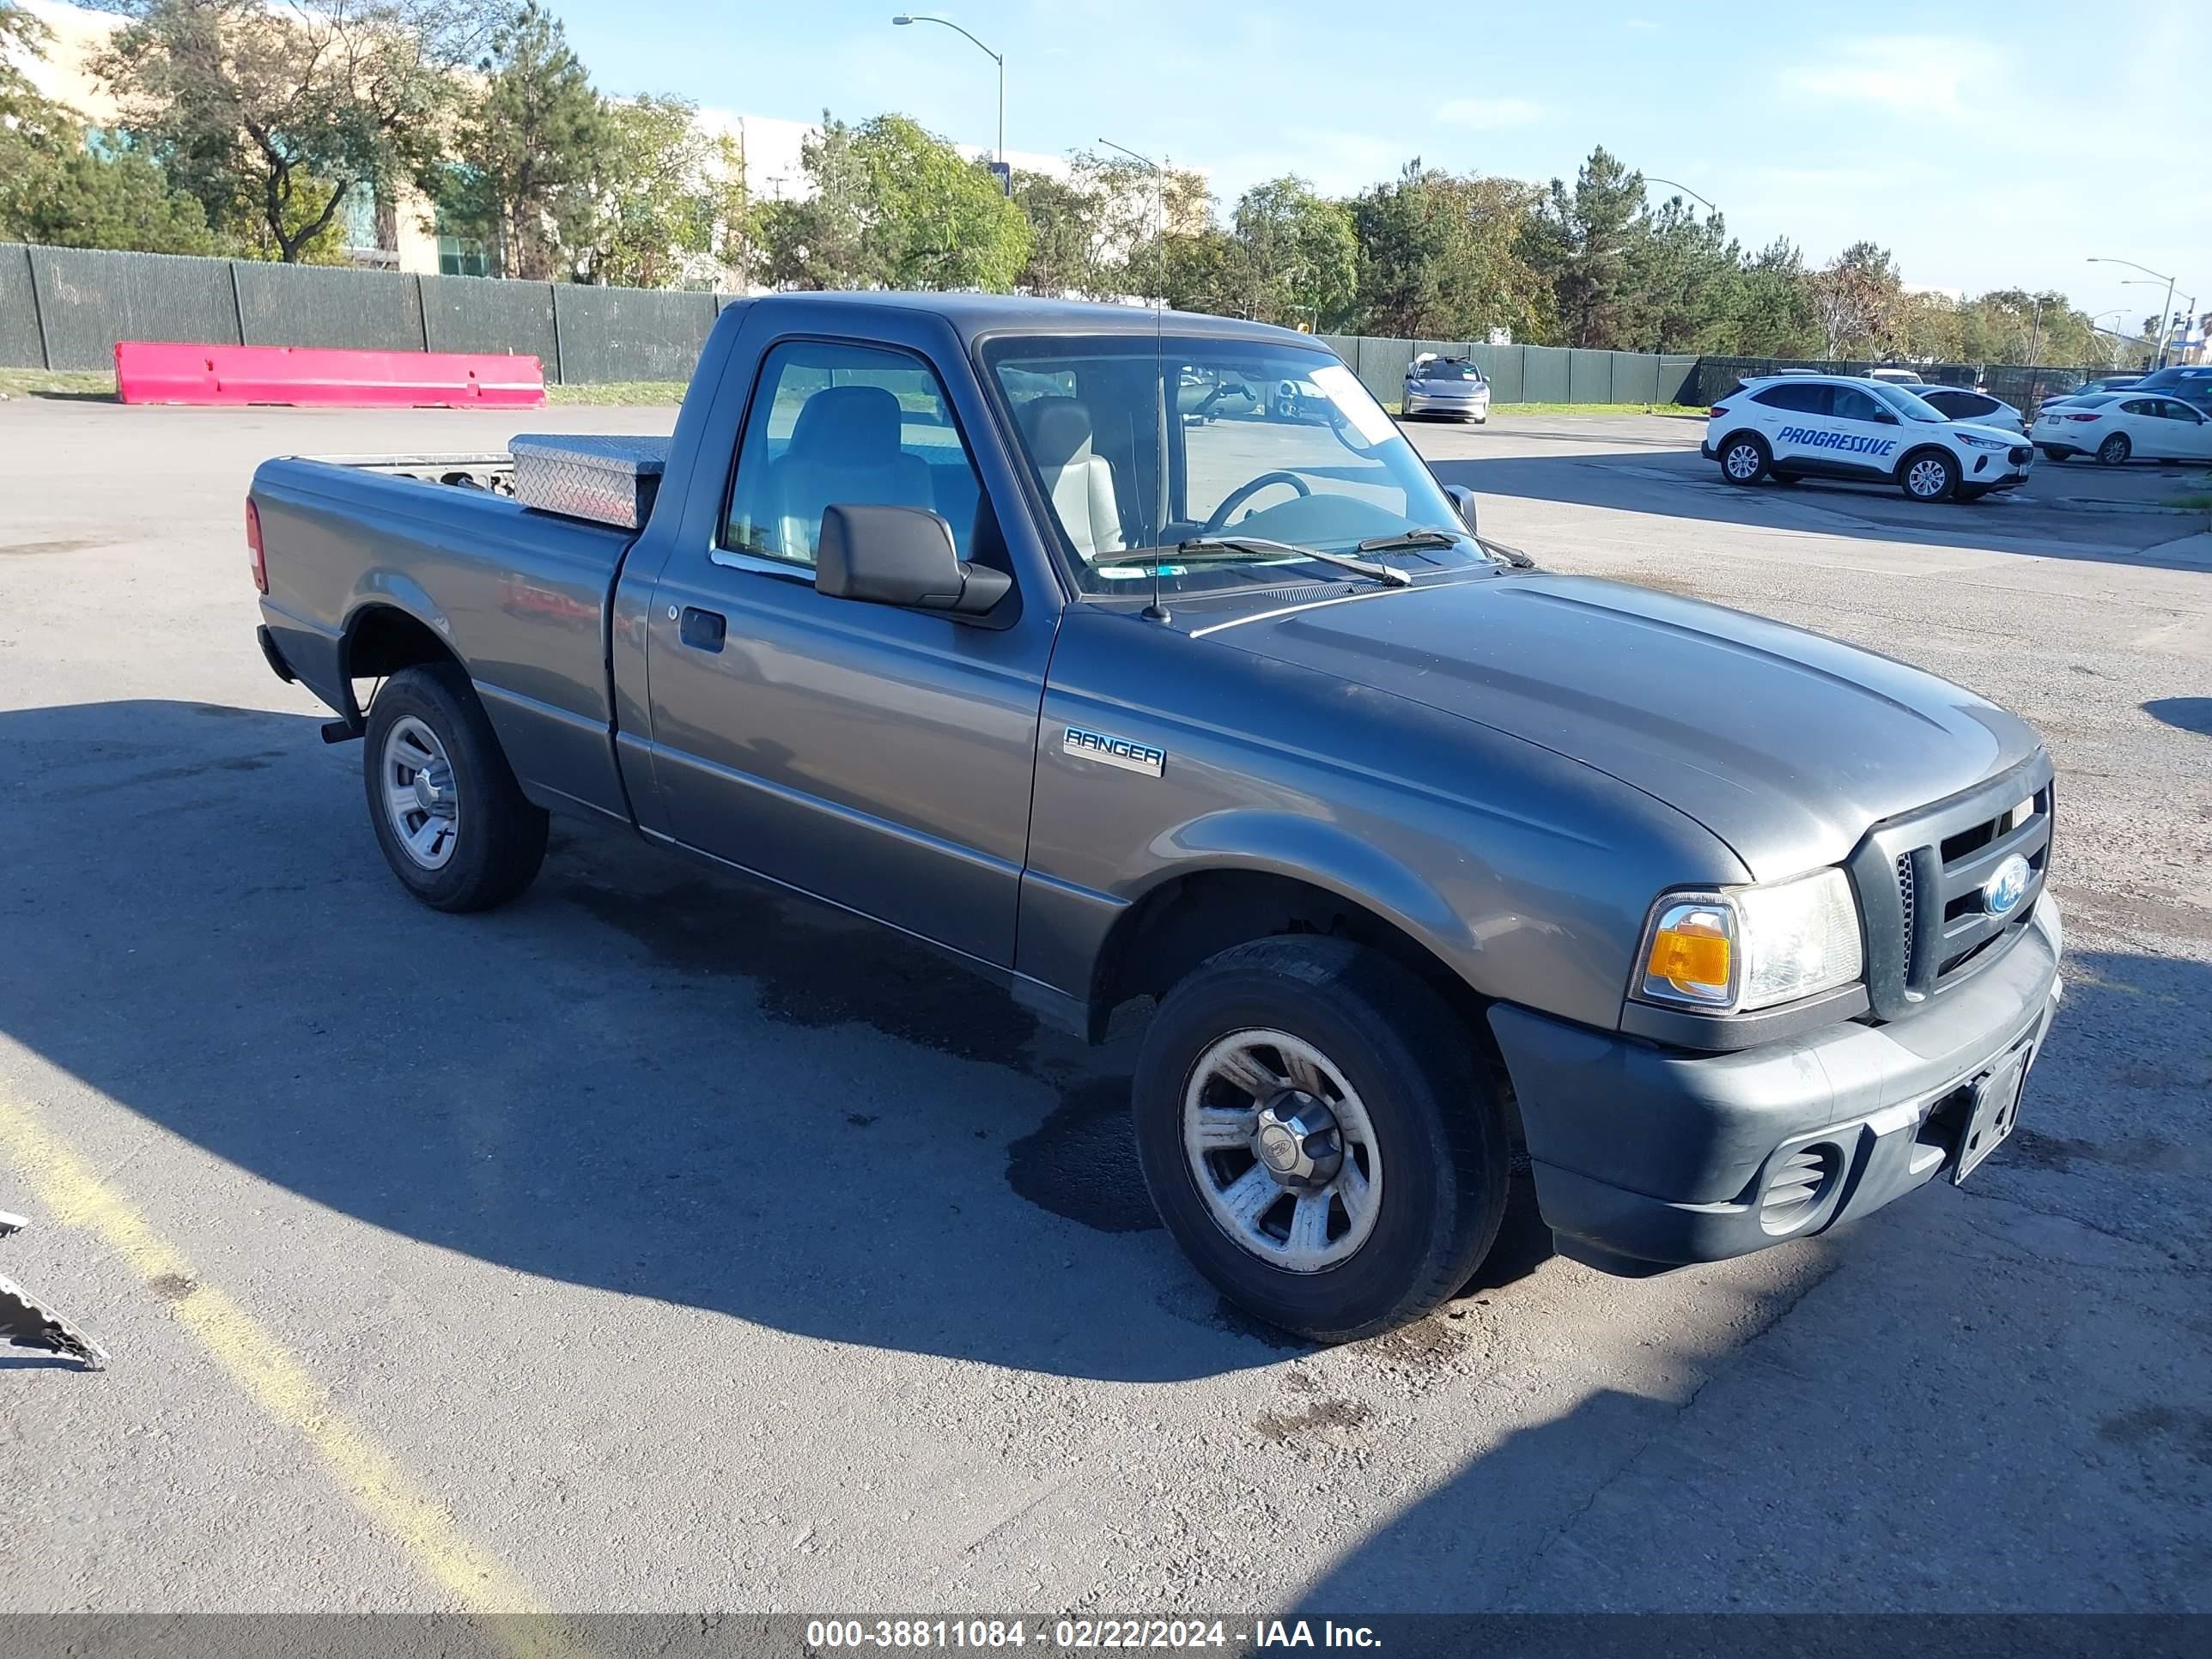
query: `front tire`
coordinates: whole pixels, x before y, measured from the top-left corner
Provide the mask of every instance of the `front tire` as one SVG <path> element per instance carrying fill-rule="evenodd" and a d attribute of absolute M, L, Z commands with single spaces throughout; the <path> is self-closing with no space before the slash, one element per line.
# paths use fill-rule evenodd
<path fill-rule="evenodd" d="M 2096 459 L 2102 464 L 2107 465 L 2118 465 L 2126 463 L 2131 457 L 2131 441 L 2124 433 L 2112 433 L 2100 444 L 2096 453 Z"/>
<path fill-rule="evenodd" d="M 2072 458 L 2073 451 L 2048 445 L 2040 447 L 2041 452 L 2048 462 L 2063 465 Z"/>
<path fill-rule="evenodd" d="M 1133 1089 L 1134 1131 L 1147 1188 L 1164 1224 L 1193 1263 L 1228 1299 L 1267 1322 L 1320 1342 L 1346 1341 L 1390 1329 L 1431 1312 L 1470 1277 L 1494 1241 L 1505 1203 L 1509 1155 L 1503 1105 L 1464 1029 L 1434 990 L 1389 958 L 1342 939 L 1288 936 L 1240 945 L 1212 958 L 1167 994 L 1142 1042 Z"/>
<path fill-rule="evenodd" d="M 1899 486 L 1908 499 L 1926 502 L 1940 502 L 1950 498 L 1958 487 L 1959 468 L 1950 456 L 1942 451 L 1926 450 L 1906 459 L 1899 476 Z"/>
<path fill-rule="evenodd" d="M 1729 438 L 1717 457 L 1723 479 L 1733 484 L 1747 487 L 1757 484 L 1771 467 L 1771 453 L 1763 440 L 1755 434 L 1746 434 Z"/>
<path fill-rule="evenodd" d="M 524 797 L 465 672 L 451 662 L 405 668 L 386 680 L 370 703 L 364 737 L 364 780 L 371 823 L 389 866 L 410 894 L 430 908 L 453 912 L 489 909 L 510 901 L 527 888 L 543 862 L 548 835 L 548 815 Z"/>

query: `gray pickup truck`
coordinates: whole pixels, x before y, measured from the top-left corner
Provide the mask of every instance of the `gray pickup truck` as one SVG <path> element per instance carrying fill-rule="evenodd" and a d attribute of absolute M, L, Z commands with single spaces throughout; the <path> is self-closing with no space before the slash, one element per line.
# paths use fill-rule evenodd
<path fill-rule="evenodd" d="M 1548 574 L 1475 534 L 1473 496 L 1441 484 L 1349 369 L 1308 337 L 1222 319 L 972 295 L 765 296 L 720 313 L 670 441 L 518 438 L 512 455 L 266 463 L 254 477 L 247 518 L 269 664 L 331 706 L 330 740 L 363 738 L 368 813 L 393 872 L 425 904 L 466 911 L 514 900 L 540 867 L 550 811 L 595 817 L 928 940 L 1048 1018 L 1096 1038 L 1120 1006 L 1153 999 L 1136 1065 L 1131 1132 L 1160 1216 L 1201 1273 L 1252 1313 L 1321 1340 L 1370 1334 L 1429 1311 L 1467 1281 L 1492 1246 L 1520 1158 L 1563 1254 L 1621 1274 L 1727 1257 L 1824 1231 L 1942 1175 L 1962 1180 L 2007 1134 L 2059 997 L 2052 764 L 2032 729 L 1992 703 L 1909 666 L 1780 624 L 1645 589 Z"/>

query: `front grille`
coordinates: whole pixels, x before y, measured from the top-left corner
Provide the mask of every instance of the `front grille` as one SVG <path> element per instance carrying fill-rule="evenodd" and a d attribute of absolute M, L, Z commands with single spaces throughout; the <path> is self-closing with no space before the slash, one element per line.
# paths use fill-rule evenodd
<path fill-rule="evenodd" d="M 1790 1231 L 1807 1218 L 1824 1197 L 1842 1162 L 1838 1147 L 1824 1143 L 1796 1151 L 1776 1169 L 1760 1200 L 1760 1223 L 1766 1232 L 1778 1234 Z"/>
<path fill-rule="evenodd" d="M 2028 923 L 2049 870 L 2055 812 L 2051 773 L 2047 757 L 2041 756 L 2004 776 L 1946 803 L 1877 827 L 1850 863 L 1868 928 L 1869 998 L 1878 1018 L 1902 1018 L 2002 958 Z M 2002 915 L 1992 914 L 1984 895 L 1995 873 L 2015 854 L 2028 866 L 2028 881 L 2018 901 Z"/>
<path fill-rule="evenodd" d="M 2010 464 L 2015 466 L 2026 465 L 2031 459 L 2033 452 L 2031 446 L 2019 445 L 2012 447 L 2008 451 L 2008 458 Z"/>

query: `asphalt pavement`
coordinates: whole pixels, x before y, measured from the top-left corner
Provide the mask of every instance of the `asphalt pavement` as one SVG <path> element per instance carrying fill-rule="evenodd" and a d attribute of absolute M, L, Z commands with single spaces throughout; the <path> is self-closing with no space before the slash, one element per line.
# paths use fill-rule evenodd
<path fill-rule="evenodd" d="M 1547 562 L 1755 610 L 1923 664 L 2034 721 L 2057 757 L 2069 990 L 2014 1139 L 1963 1188 L 1932 1187 L 1832 1236 L 1645 1282 L 1617 1281 L 1553 1256 L 1524 1213 L 1463 1297 L 1413 1329 L 1332 1351 L 1307 1348 L 1236 1316 L 1188 1271 L 1146 1209 L 1123 1119 L 1130 1037 L 1086 1051 L 923 952 L 605 832 L 562 826 L 532 893 L 495 915 L 447 918 L 415 906 L 382 866 L 364 813 L 357 748 L 319 742 L 319 708 L 259 661 L 240 517 L 251 465 L 267 453 L 482 449 L 524 428 L 665 430 L 672 410 L 565 409 L 538 416 L 172 410 L 27 398 L 0 404 L 0 1206 L 33 1218 L 0 1260 L 111 1350 L 105 1372 L 0 1353 L 0 1490 L 9 1492 L 0 1611 L 484 1609 L 1024 1611 L 1623 1609 L 2212 1611 L 2212 559 L 2191 521 L 2001 502 L 1937 508 L 1851 489 L 1728 490 L 1696 457 L 1694 422 L 1561 417 L 1416 434 L 1444 476 L 1477 489 L 1488 531 Z"/>

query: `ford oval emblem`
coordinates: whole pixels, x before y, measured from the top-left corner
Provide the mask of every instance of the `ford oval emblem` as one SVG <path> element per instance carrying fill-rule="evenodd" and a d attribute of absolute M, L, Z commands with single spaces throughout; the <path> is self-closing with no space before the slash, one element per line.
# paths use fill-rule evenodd
<path fill-rule="evenodd" d="M 2027 891 L 2033 872 L 2025 858 L 2016 854 L 2007 857 L 1996 868 L 1981 889 L 1984 912 L 1992 916 L 2003 917 L 2014 909 Z"/>

